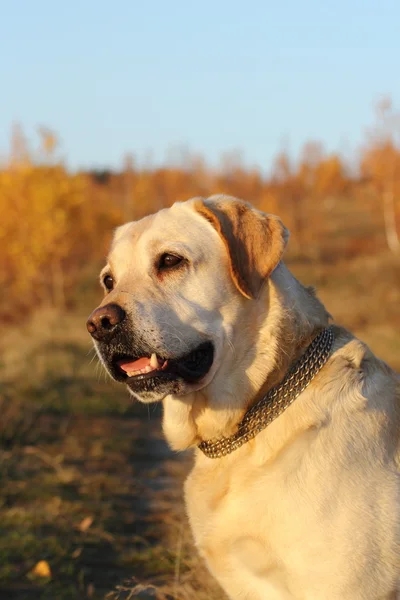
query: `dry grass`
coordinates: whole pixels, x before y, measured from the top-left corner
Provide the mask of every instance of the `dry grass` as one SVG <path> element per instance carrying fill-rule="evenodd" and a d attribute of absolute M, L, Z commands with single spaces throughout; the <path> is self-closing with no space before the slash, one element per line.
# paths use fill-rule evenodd
<path fill-rule="evenodd" d="M 317 286 L 318 294 L 336 321 L 348 328 L 361 339 L 367 343 L 376 354 L 400 372 L 400 258 L 387 253 L 375 256 L 359 257 L 351 261 L 336 261 L 326 264 L 293 264 L 292 269 L 298 278 L 305 284 Z"/>

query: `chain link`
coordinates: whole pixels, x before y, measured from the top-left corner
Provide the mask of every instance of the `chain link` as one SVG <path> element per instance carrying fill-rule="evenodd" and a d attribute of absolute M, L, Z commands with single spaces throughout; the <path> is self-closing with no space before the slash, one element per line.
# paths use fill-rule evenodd
<path fill-rule="evenodd" d="M 333 346 L 334 338 L 333 330 L 330 326 L 317 335 L 304 354 L 291 368 L 281 383 L 273 388 L 251 408 L 247 411 L 240 423 L 236 432 L 231 436 L 213 440 L 203 440 L 198 447 L 208 458 L 220 458 L 232 452 L 254 437 L 287 409 L 298 396 L 303 392 L 327 361 L 330 355 Z"/>

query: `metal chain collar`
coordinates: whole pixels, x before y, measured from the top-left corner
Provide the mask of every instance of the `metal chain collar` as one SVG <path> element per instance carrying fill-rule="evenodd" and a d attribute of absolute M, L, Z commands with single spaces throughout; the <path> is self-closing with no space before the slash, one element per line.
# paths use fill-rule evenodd
<path fill-rule="evenodd" d="M 326 328 L 317 335 L 302 356 L 290 369 L 282 382 L 273 388 L 252 407 L 248 410 L 239 424 L 236 432 L 230 436 L 212 440 L 203 440 L 198 447 L 208 458 L 220 458 L 232 452 L 254 437 L 285 411 L 306 388 L 326 363 L 332 350 L 334 339 L 334 334 L 331 326 Z"/>

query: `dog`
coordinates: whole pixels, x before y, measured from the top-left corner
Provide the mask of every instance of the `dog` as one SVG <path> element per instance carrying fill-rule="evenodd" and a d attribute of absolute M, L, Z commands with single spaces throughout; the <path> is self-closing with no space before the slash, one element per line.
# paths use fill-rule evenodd
<path fill-rule="evenodd" d="M 282 261 L 289 233 L 278 217 L 260 212 L 244 201 L 225 196 L 194 198 L 116 229 L 107 264 L 99 276 L 106 297 L 86 322 L 101 360 L 112 378 L 125 384 L 134 398 L 144 403 L 163 402 L 163 432 L 174 450 L 195 449 L 195 465 L 185 484 L 186 508 L 197 548 L 230 600 L 394 600 L 400 597 L 400 380 L 394 371 L 348 331 L 335 324 L 313 290 L 298 282 Z"/>

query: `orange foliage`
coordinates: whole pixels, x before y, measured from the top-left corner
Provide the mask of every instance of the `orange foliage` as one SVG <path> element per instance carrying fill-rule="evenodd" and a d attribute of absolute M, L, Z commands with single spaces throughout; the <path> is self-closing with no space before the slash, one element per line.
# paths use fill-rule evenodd
<path fill-rule="evenodd" d="M 336 155 L 326 156 L 318 144 L 306 144 L 299 165 L 293 165 L 285 152 L 278 155 L 269 178 L 256 169 L 246 169 L 238 159 L 227 158 L 220 170 L 212 169 L 200 158 L 187 158 L 181 167 L 159 168 L 138 168 L 129 156 L 120 172 L 70 173 L 56 157 L 58 142 L 54 133 L 44 128 L 40 128 L 41 146 L 36 154 L 28 151 L 21 130 L 15 127 L 10 163 L 0 171 L 0 245 L 0 284 L 7 293 L 2 295 L 0 314 L 4 318 L 29 310 L 40 302 L 64 306 L 70 300 L 70 292 L 89 266 L 102 260 L 113 228 L 122 222 L 135 219 L 192 196 L 225 193 L 245 198 L 263 210 L 279 214 L 292 232 L 292 253 L 311 258 L 327 258 L 360 252 L 373 252 L 385 246 L 385 224 L 382 215 L 382 191 L 390 187 L 396 217 L 400 190 L 400 152 L 393 137 L 373 141 L 362 155 L 359 169 L 362 177 L 351 177 L 340 157 Z"/>

